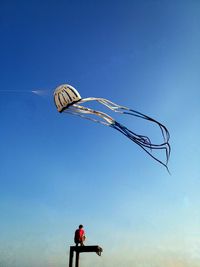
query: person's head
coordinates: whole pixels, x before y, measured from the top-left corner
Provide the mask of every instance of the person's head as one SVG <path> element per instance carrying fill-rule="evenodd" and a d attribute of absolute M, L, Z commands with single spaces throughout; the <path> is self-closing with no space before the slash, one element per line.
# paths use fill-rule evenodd
<path fill-rule="evenodd" d="M 83 227 L 82 223 L 80 226 L 79 224 L 79 229 L 82 229 Z"/>

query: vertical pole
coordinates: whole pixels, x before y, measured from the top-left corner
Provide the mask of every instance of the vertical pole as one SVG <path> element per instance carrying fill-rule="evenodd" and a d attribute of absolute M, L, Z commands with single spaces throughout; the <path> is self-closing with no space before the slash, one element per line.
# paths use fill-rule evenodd
<path fill-rule="evenodd" d="M 70 251 L 69 260 L 69 267 L 73 267 L 73 252 L 72 247 L 70 247 Z"/>
<path fill-rule="evenodd" d="M 75 267 L 79 267 L 79 253 L 80 252 L 76 251 L 76 263 Z"/>

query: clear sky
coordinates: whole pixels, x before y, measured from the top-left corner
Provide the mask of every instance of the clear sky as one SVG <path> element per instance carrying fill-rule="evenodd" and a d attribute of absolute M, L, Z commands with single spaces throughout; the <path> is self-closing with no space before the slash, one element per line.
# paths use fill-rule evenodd
<path fill-rule="evenodd" d="M 199 0 L 183 1 L 129 0 L 105 1 L 64 1 L 60 0 L 28 1 L 0 0 L 0 120 L 1 124 L 0 137 L 0 267 L 67 267 L 69 246 L 73 244 L 73 232 L 80 223 L 84 225 L 87 237 L 87 245 L 100 245 L 105 250 L 101 258 L 95 255 L 81 255 L 81 267 L 200 267 L 200 192 L 200 140 L 198 135 L 200 131 L 200 49 L 200 4 Z M 55 87 L 63 83 L 69 83 L 79 91 L 82 97 L 103 97 L 140 111 L 160 121 L 170 130 L 172 151 L 169 166 L 171 177 L 165 168 L 154 161 L 137 146 L 117 131 L 83 119 L 58 113 L 53 103 L 53 92 Z M 140 121 L 127 119 L 127 123 L 132 130 L 139 133 Z M 146 126 L 142 126 L 145 134 L 151 134 L 151 130 Z M 31 90 L 40 90 L 41 95 L 32 94 Z M 157 132 L 153 138 L 159 138 Z"/>

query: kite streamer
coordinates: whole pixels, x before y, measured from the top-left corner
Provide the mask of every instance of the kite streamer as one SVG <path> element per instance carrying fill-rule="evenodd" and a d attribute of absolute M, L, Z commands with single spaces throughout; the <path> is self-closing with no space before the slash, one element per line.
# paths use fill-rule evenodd
<path fill-rule="evenodd" d="M 57 110 L 61 113 L 63 112 L 69 114 L 75 115 L 110 127 L 115 129 L 120 132 L 143 149 L 148 155 L 161 164 L 166 167 L 169 173 L 167 165 L 170 155 L 170 150 L 171 150 L 169 142 L 170 136 L 169 132 L 165 126 L 156 120 L 142 113 L 124 106 L 119 105 L 106 99 L 102 98 L 91 97 L 82 99 L 80 95 L 76 89 L 70 85 L 64 84 L 56 88 L 54 95 L 54 99 Z M 128 115 L 140 118 L 156 124 L 160 129 L 162 137 L 163 142 L 156 144 L 151 142 L 150 138 L 147 136 L 138 134 L 129 129 L 104 112 L 95 110 L 81 105 L 87 102 L 92 102 L 90 101 L 95 101 L 103 105 L 114 112 L 124 115 Z M 158 158 L 153 155 L 153 150 L 163 150 L 165 153 L 166 161 L 164 162 Z"/>

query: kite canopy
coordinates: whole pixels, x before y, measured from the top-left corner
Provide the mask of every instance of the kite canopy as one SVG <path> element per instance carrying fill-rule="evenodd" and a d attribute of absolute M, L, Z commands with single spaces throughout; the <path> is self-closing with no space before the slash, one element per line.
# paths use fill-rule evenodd
<path fill-rule="evenodd" d="M 80 95 L 76 89 L 70 85 L 66 84 L 64 84 L 59 86 L 55 89 L 54 96 L 54 101 L 58 111 L 61 112 L 69 106 L 81 100 L 81 96 Z"/>

